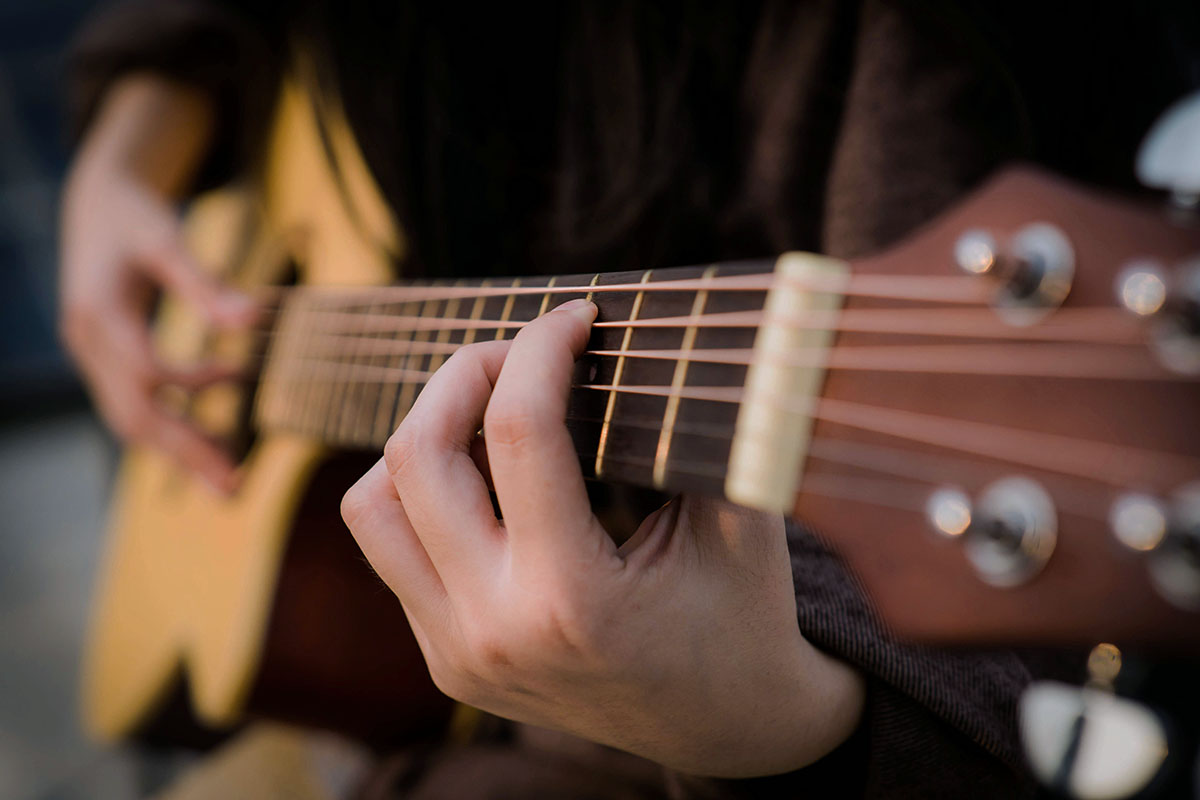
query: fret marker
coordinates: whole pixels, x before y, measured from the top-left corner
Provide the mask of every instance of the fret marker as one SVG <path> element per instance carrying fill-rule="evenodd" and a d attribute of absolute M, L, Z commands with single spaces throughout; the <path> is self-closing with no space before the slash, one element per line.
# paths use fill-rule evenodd
<path fill-rule="evenodd" d="M 806 283 L 836 283 L 849 279 L 846 263 L 813 254 L 789 253 L 780 257 L 775 270 L 776 280 L 769 290 L 737 419 L 725 484 L 726 496 L 735 503 L 766 510 L 788 513 L 792 512 L 811 433 L 812 420 L 809 415 L 795 410 L 819 399 L 825 366 L 797 365 L 790 355 L 797 352 L 827 352 L 833 343 L 834 329 L 797 328 L 782 321 L 818 311 L 832 316 L 842 308 L 843 296 L 835 291 L 810 291 L 800 288 Z"/>
<path fill-rule="evenodd" d="M 681 399 L 681 390 L 685 384 L 688 365 L 687 353 L 693 349 L 698 330 L 697 324 L 700 320 L 708 297 L 708 289 L 700 289 L 695 294 L 690 316 L 693 321 L 685 329 L 680 349 L 681 356 L 676 363 L 664 414 L 662 427 L 656 450 L 653 473 L 653 483 L 656 488 L 663 488 L 666 480 L 668 458 Z M 701 281 L 708 282 L 717 271 L 717 265 L 712 265 L 704 270 Z"/>
<path fill-rule="evenodd" d="M 618 392 L 612 391 L 608 396 L 598 443 L 597 454 L 593 471 L 598 479 L 602 475 L 604 458 L 607 446 L 609 432 L 617 398 Z M 629 348 L 634 330 L 634 327 L 627 327 L 624 332 L 620 348 L 621 355 L 617 357 L 612 384 L 615 390 L 619 386 L 626 358 L 624 354 Z M 639 291 L 635 297 L 628 320 L 633 321 L 638 318 L 644 299 L 645 291 Z M 652 270 L 646 270 L 639 283 L 646 284 L 652 275 Z"/>

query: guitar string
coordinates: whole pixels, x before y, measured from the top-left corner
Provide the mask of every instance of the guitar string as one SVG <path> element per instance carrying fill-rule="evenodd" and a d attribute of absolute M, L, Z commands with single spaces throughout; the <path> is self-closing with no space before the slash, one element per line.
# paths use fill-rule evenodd
<path fill-rule="evenodd" d="M 832 330 L 868 333 L 1030 341 L 1066 341 L 1120 344 L 1138 344 L 1144 342 L 1143 320 L 1114 307 L 1062 308 L 1035 326 L 1012 326 L 989 309 L 856 309 L 779 314 L 762 311 L 740 311 L 649 317 L 627 320 L 603 320 L 592 323 L 594 329 L 655 328 L 754 328 L 769 323 L 796 330 Z M 424 331 L 519 330 L 530 321 L 458 318 L 450 319 L 337 311 L 304 311 L 304 319 L 318 322 L 322 333 L 386 333 L 396 336 Z M 260 331 L 259 336 L 273 338 L 286 334 L 285 330 Z"/>
<path fill-rule="evenodd" d="M 766 356 L 751 347 L 705 348 L 686 350 L 674 349 L 584 350 L 583 356 L 670 361 L 685 357 L 694 362 L 748 367 L 756 363 L 791 368 L 814 368 L 879 372 L 900 372 L 1147 381 L 1186 382 L 1200 381 L 1200 376 L 1173 372 L 1129 345 L 1067 345 L 1030 343 L 1004 345 L 974 344 L 933 345 L 835 345 L 828 348 L 798 348 L 785 357 L 774 354 Z M 416 342 L 411 340 L 329 334 L 301 354 L 287 354 L 288 363 L 303 362 L 347 366 L 340 356 L 391 357 L 454 354 L 462 345 L 449 342 Z"/>
<path fill-rule="evenodd" d="M 946 480 L 932 479 L 918 479 L 903 475 L 898 478 L 871 478 L 832 472 L 804 470 L 793 503 L 801 502 L 806 493 L 841 499 L 849 499 L 915 513 L 924 517 L 926 513 L 925 502 L 933 488 L 955 484 Z M 1104 501 L 1107 497 L 1085 499 L 1082 495 L 1069 496 L 1069 502 L 1063 502 L 1063 496 L 1056 491 L 1055 507 L 1061 513 L 1103 524 L 1107 522 Z M 704 478 L 723 480 L 725 476 L 724 464 L 700 464 L 690 461 L 679 464 L 671 463 L 670 472 Z M 605 461 L 645 469 L 653 468 L 653 460 L 621 454 L 607 457 Z M 594 458 L 594 454 L 580 453 L 581 464 Z M 870 487 L 871 491 L 851 491 L 855 487 Z M 892 499 L 885 499 L 885 495 L 892 495 Z"/>
<path fill-rule="evenodd" d="M 877 444 L 866 444 L 828 436 L 814 436 L 806 448 L 806 459 L 824 461 L 915 480 L 934 486 L 958 486 L 969 474 L 978 484 L 995 475 L 995 469 L 982 461 Z M 1066 475 L 1048 475 L 1047 482 L 1053 485 L 1057 505 L 1068 513 L 1102 522 L 1106 520 L 1105 510 L 1113 498 L 1113 493 L 1097 495 L 1089 479 Z M 730 443 L 735 430 L 733 425 L 681 421 L 676 424 L 677 433 L 718 439 Z M 655 420 L 624 416 L 612 418 L 610 426 L 657 431 L 661 425 Z M 569 423 L 600 424 L 600 418 L 568 414 L 565 420 Z M 724 468 L 726 461 L 710 462 Z M 675 470 L 675 461 L 669 469 Z"/>
<path fill-rule="evenodd" d="M 678 278 L 647 282 L 587 283 L 588 276 L 574 276 L 585 283 L 570 285 L 559 283 L 553 286 L 532 284 L 513 286 L 501 282 L 488 286 L 460 286 L 433 283 L 354 287 L 325 285 L 321 286 L 263 287 L 254 290 L 264 307 L 285 303 L 294 297 L 363 305 L 380 302 L 380 298 L 387 298 L 384 302 L 436 301 L 531 295 L 592 294 L 714 291 L 721 292 L 765 292 L 777 287 L 790 287 L 820 293 L 831 293 L 848 296 L 950 303 L 985 303 L 995 291 L 996 285 L 974 276 L 891 275 L 852 273 L 844 275 L 799 277 L 766 271 L 762 273 L 719 275 L 708 278 Z"/>
<path fill-rule="evenodd" d="M 812 401 L 774 396 L 765 399 L 766 405 L 778 411 L 965 452 L 1097 480 L 1119 486 L 1136 485 L 1161 471 L 1181 477 L 1180 483 L 1200 473 L 1200 460 L 1180 455 L 1065 436 L 827 398 Z M 660 385 L 621 385 L 572 384 L 572 389 L 663 397 L 678 396 L 684 399 L 739 404 L 745 392 L 741 386 L 685 386 L 678 389 Z M 356 367 L 355 379 L 364 382 L 402 378 L 416 382 L 430 378 L 429 372 L 388 367 Z M 350 380 L 346 370 L 336 365 L 329 371 L 340 380 Z"/>
<path fill-rule="evenodd" d="M 473 325 L 464 325 L 462 320 L 440 320 L 430 326 L 433 321 L 420 317 L 416 318 L 424 323 L 420 328 L 416 327 L 409 329 L 397 327 L 397 318 L 385 316 L 386 324 L 384 329 L 394 333 L 410 333 L 417 330 L 447 330 L 490 329 L 499 331 L 503 328 L 518 327 L 525 323 L 500 323 L 499 321 L 475 320 Z M 708 325 L 712 315 L 702 315 L 702 320 L 695 317 L 647 318 L 651 323 L 641 320 L 648 328 L 652 323 L 662 327 L 679 323 Z M 582 388 L 604 391 L 620 391 L 656 394 L 663 394 L 663 387 L 646 386 L 638 387 L 586 386 Z M 733 316 L 727 315 L 722 321 L 730 326 L 740 326 L 733 323 L 745 323 L 761 321 L 765 315 L 761 312 L 733 312 Z M 1117 319 L 1127 322 L 1131 319 L 1122 311 L 1118 317 L 1112 314 L 1113 309 L 1071 309 L 1070 311 L 1105 312 L 1110 319 L 1095 320 L 1095 315 L 1088 321 L 1092 322 L 1094 327 L 1096 322 L 1108 323 Z M 348 312 L 326 312 L 341 315 L 340 320 L 359 321 L 371 321 L 377 324 L 380 315 L 370 313 L 370 308 L 367 315 L 355 314 Z M 375 337 L 358 336 L 345 338 L 355 339 L 356 350 L 367 349 L 366 343 L 385 341 Z M 704 397 L 705 389 L 687 387 L 682 396 L 696 395 L 697 391 L 701 392 L 701 399 L 715 399 L 711 393 Z M 530 294 L 546 295 L 546 287 L 528 287 Z M 624 327 L 633 325 L 627 323 L 623 326 L 621 322 L 597 323 L 598 326 Z M 562 287 L 563 293 L 581 293 L 582 290 L 576 287 Z M 978 322 L 978 313 L 974 319 L 966 320 L 959 314 L 957 320 L 960 324 L 965 321 L 973 323 Z M 500 295 L 511 295 L 511 292 L 498 287 L 495 294 Z M 1085 447 L 1105 447 L 1093 442 L 1080 442 Z M 657 355 L 666 358 L 671 357 L 671 351 L 660 351 Z M 729 396 L 733 399 L 722 399 L 723 402 L 737 402 L 741 396 Z M 731 387 L 713 387 L 713 391 L 726 392 Z M 973 324 L 970 333 L 978 337 L 978 326 Z M 410 377 L 423 378 L 429 376 L 406 372 Z M 889 309 L 891 319 L 896 319 L 899 315 Z M 408 357 L 415 354 L 410 346 L 407 352 Z M 1060 322 L 1062 321 L 1062 310 L 1057 315 Z M 996 322 L 995 318 L 988 316 L 989 321 Z M 984 313 L 990 315 L 990 311 L 984 309 Z M 925 435 L 929 437 L 930 431 L 926 430 Z M 929 312 L 924 312 L 923 316 L 927 317 Z M 627 356 L 631 353 L 627 351 L 623 354 Z M 843 312 L 838 316 L 843 316 L 847 312 Z M 831 327 L 823 324 L 822 328 Z M 910 313 L 913 310 L 904 310 Z M 910 329 L 903 332 L 912 332 Z M 394 372 L 390 377 L 395 377 Z M 1080 316 L 1077 312 L 1074 316 Z M 364 344 L 363 339 L 368 340 Z"/>

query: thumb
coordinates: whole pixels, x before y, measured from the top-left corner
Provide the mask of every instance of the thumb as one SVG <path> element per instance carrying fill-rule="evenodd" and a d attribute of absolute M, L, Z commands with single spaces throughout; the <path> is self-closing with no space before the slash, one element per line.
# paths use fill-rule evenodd
<path fill-rule="evenodd" d="M 174 229 L 160 240 L 159 244 L 142 254 L 140 264 L 146 273 L 168 292 L 175 294 L 198 310 L 211 322 L 220 327 L 234 328 L 249 327 L 258 317 L 258 306 L 250 296 L 225 286 L 203 270 L 186 248 L 180 230 Z"/>

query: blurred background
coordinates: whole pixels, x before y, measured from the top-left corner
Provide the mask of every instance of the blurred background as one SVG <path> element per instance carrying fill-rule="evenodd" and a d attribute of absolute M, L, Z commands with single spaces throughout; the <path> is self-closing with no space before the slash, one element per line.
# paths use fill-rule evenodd
<path fill-rule="evenodd" d="M 56 220 L 59 189 L 69 154 L 62 101 L 63 55 L 73 33 L 98 3 L 94 0 L 0 0 L 0 799 L 134 798 L 154 789 L 183 757 L 169 754 L 150 756 L 92 746 L 80 732 L 77 715 L 79 656 L 101 539 L 107 492 L 117 452 L 92 413 L 56 337 Z"/>

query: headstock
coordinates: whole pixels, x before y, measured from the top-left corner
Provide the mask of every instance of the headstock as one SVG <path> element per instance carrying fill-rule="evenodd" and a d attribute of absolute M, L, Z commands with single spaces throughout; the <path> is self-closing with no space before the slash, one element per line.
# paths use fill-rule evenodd
<path fill-rule="evenodd" d="M 855 276 L 974 276 L 979 292 L 909 300 L 848 296 L 843 316 L 882 324 L 842 326 L 833 348 L 794 511 L 833 543 L 865 582 L 883 617 L 900 633 L 933 641 L 1093 643 L 1102 640 L 1200 650 L 1200 228 L 1184 219 L 1097 194 L 1033 169 L 1017 168 L 1001 173 L 957 207 L 885 253 L 851 263 Z"/>

